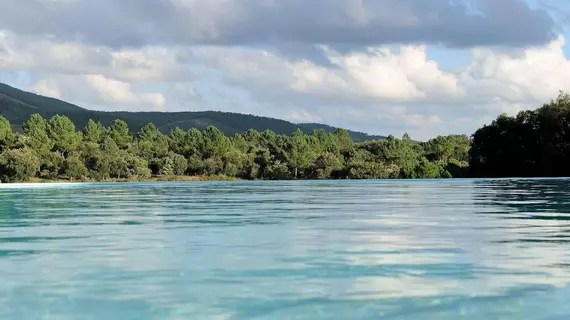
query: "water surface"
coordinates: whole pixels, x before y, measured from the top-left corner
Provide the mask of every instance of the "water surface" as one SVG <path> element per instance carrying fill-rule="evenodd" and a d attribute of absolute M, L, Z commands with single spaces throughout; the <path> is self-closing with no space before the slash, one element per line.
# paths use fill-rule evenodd
<path fill-rule="evenodd" d="M 0 319 L 122 319 L 470 319 L 570 319 L 570 250 L 570 180 L 438 180 L 428 181 L 224 182 L 112 184 L 0 185 Z"/>

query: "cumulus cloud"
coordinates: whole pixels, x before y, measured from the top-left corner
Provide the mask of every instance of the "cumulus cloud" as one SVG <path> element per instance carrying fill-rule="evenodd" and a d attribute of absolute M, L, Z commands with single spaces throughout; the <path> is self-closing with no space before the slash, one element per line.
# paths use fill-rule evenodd
<path fill-rule="evenodd" d="M 173 48 L 153 47 L 147 47 L 135 49 L 126 48 L 121 50 L 114 50 L 108 47 L 100 46 L 93 46 L 67 41 L 63 42 L 47 38 L 27 37 L 19 36 L 9 31 L 0 31 L 0 70 L 32 70 L 38 72 L 73 75 L 102 74 L 124 81 L 139 82 L 187 81 L 192 78 L 187 66 L 178 60 L 177 50 Z"/>
<path fill-rule="evenodd" d="M 137 95 L 131 91 L 130 84 L 111 79 L 109 79 L 102 75 L 91 75 L 86 77 L 86 80 L 99 95 L 104 102 L 129 104 L 143 102 L 145 102 L 155 106 L 160 107 L 164 105 L 165 99 L 163 95 L 159 93 L 145 93 Z"/>
<path fill-rule="evenodd" d="M 365 52 L 338 52 L 329 47 L 321 47 L 328 62 L 325 66 L 308 60 L 287 58 L 275 52 L 251 48 L 235 49 L 217 46 L 200 46 L 189 48 L 182 54 L 165 54 L 182 65 L 189 62 L 202 66 L 201 76 L 216 74 L 219 81 L 211 84 L 224 89 L 220 97 L 199 93 L 194 84 L 187 82 L 177 82 L 175 77 L 159 77 L 161 68 L 152 69 L 146 66 L 162 65 L 161 59 L 156 56 L 145 63 L 136 64 L 145 51 L 115 50 L 105 47 L 107 60 L 88 58 L 86 53 L 102 52 L 101 48 L 69 43 L 45 43 L 43 56 L 32 51 L 21 51 L 22 55 L 11 53 L 0 55 L 0 65 L 10 65 L 22 70 L 37 70 L 41 76 L 31 89 L 37 93 L 60 98 L 92 108 L 104 110 L 194 110 L 215 109 L 273 116 L 299 122 L 322 122 L 380 134 L 400 134 L 407 131 L 417 138 L 428 138 L 436 134 L 469 133 L 501 112 L 513 114 L 524 108 L 535 108 L 555 95 L 558 90 L 565 88 L 570 72 L 570 64 L 563 52 L 564 38 L 560 37 L 543 47 L 533 47 L 515 52 L 477 48 L 472 49 L 472 63 L 454 72 L 442 70 L 435 61 L 427 57 L 425 45 L 405 45 L 396 50 L 389 47 L 369 47 Z M 168 85 L 166 89 L 148 89 L 139 85 L 151 80 Z M 247 94 L 251 100 L 232 102 L 232 95 L 236 89 Z M 8 46 L 10 52 L 19 46 Z M 68 46 L 73 50 L 62 50 Z"/>
<path fill-rule="evenodd" d="M 526 100 L 535 101 L 545 101 L 553 97 L 558 90 L 565 89 L 570 81 L 570 62 L 566 57 L 563 50 L 565 42 L 564 37 L 560 37 L 546 46 L 538 48 L 530 48 L 517 55 L 506 53 L 499 53 L 486 49 L 472 49 L 473 62 L 466 74 L 465 85 L 478 89 L 480 95 L 487 91 L 497 95 L 501 95 L 504 100 L 511 102 L 521 102 Z"/>
<path fill-rule="evenodd" d="M 160 92 L 151 92 L 133 88 L 130 83 L 120 81 L 108 78 L 103 75 L 62 75 L 40 80 L 28 89 L 36 93 L 56 98 L 64 98 L 69 101 L 81 105 L 87 105 L 94 109 L 109 111 L 131 111 L 135 110 L 142 111 L 165 111 L 166 97 Z"/>
<path fill-rule="evenodd" d="M 330 68 L 305 60 L 289 60 L 275 53 L 259 50 L 243 50 L 237 51 L 221 47 L 203 47 L 193 50 L 192 57 L 220 71 L 228 82 L 250 91 L 268 104 L 276 100 L 289 107 L 290 113 L 284 116 L 291 120 L 316 119 L 339 125 L 350 124 L 367 131 L 379 133 L 383 130 L 400 133 L 407 129 L 423 139 L 435 134 L 456 133 L 468 133 L 503 112 L 513 114 L 525 108 L 536 108 L 556 95 L 557 91 L 566 87 L 569 81 L 570 63 L 563 53 L 564 38 L 560 37 L 546 46 L 525 49 L 517 52 L 478 48 L 472 49 L 473 60 L 470 64 L 454 72 L 443 71 L 436 62 L 427 58 L 425 46 L 402 46 L 398 51 L 383 47 L 370 48 L 365 52 L 341 53 L 325 49 Z"/>
<path fill-rule="evenodd" d="M 403 46 L 398 54 L 386 48 L 371 48 L 366 52 L 343 54 L 326 49 L 328 61 L 333 67 L 324 67 L 307 60 L 288 60 L 274 53 L 257 50 L 243 50 L 237 51 L 221 47 L 204 47 L 193 50 L 192 58 L 200 60 L 212 67 L 222 70 L 227 76 L 229 81 L 249 87 L 256 86 L 263 88 L 262 92 L 271 96 L 296 94 L 307 95 L 312 99 L 319 96 L 326 101 L 342 99 L 357 102 L 365 100 L 374 101 L 381 99 L 387 101 L 410 101 L 424 99 L 434 95 L 443 97 L 458 93 L 457 80 L 454 75 L 441 71 L 435 62 L 427 59 L 425 46 Z"/>

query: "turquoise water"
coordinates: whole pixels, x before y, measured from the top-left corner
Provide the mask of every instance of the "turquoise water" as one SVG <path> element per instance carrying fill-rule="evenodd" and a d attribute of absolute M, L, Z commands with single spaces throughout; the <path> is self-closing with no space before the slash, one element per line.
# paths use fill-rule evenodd
<path fill-rule="evenodd" d="M 570 319 L 570 180 L 449 180 L 437 181 L 248 182 L 113 184 L 0 185 L 0 319 L 121 319 L 518 319 Z"/>

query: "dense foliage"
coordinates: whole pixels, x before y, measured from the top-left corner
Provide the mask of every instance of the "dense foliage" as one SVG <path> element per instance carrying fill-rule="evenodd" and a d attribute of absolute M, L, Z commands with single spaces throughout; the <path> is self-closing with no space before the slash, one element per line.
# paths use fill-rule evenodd
<path fill-rule="evenodd" d="M 515 118 L 502 114 L 489 125 L 485 126 L 477 131 L 473 136 L 473 142 L 470 154 L 471 174 L 476 177 L 552 177 L 557 176 L 566 177 L 570 176 L 570 117 L 570 98 L 568 94 L 560 93 L 556 99 L 536 110 L 530 111 L 521 111 Z"/>
<path fill-rule="evenodd" d="M 414 141 L 406 134 L 401 138 L 377 138 L 318 124 L 296 124 L 274 119 L 235 114 L 210 112 L 196 113 L 107 113 L 86 110 L 58 100 L 35 95 L 0 84 L 0 149 L 0 181 L 5 182 L 27 181 L 32 178 L 45 179 L 87 179 L 96 180 L 117 179 L 134 180 L 147 179 L 152 176 L 225 176 L 246 179 L 360 179 L 482 177 L 537 177 L 570 176 L 570 123 L 570 96 L 563 93 L 537 110 L 523 111 L 513 117 L 502 114 L 490 124 L 476 131 L 471 138 L 463 135 L 440 136 L 425 142 Z M 25 114 L 26 119 L 21 127 L 12 125 L 8 119 L 21 119 Z M 278 132 L 258 129 L 268 126 L 276 128 Z M 369 141 L 352 141 L 355 135 Z M 172 128 L 176 123 L 191 129 Z M 253 128 L 238 133 L 237 128 Z M 32 109 L 42 113 L 30 116 Z M 154 124 L 142 124 L 150 118 Z M 111 120 L 110 116 L 117 116 L 120 120 Z M 129 122 L 135 124 L 134 129 L 129 127 Z"/>
<path fill-rule="evenodd" d="M 76 130 L 74 123 L 67 117 L 58 115 L 46 119 L 35 113 L 25 122 L 22 133 L 14 133 L 8 120 L 0 116 L 0 178 L 3 182 L 26 181 L 32 178 L 49 179 L 91 179 L 95 180 L 116 179 L 141 180 L 156 175 L 172 176 L 177 175 L 221 175 L 246 179 L 365 179 L 388 178 L 445 178 L 466 176 L 470 139 L 466 136 L 455 135 L 435 138 L 427 142 L 416 142 L 406 134 L 400 139 L 389 137 L 385 139 L 354 143 L 346 130 L 336 129 L 333 133 L 320 129 L 306 135 L 300 128 L 290 135 L 278 134 L 268 130 L 261 132 L 252 129 L 228 137 L 213 125 L 201 130 L 193 128 L 186 130 L 176 128 L 165 134 L 150 122 L 133 134 L 124 120 L 115 120 L 109 127 L 90 119 L 81 131 Z"/>

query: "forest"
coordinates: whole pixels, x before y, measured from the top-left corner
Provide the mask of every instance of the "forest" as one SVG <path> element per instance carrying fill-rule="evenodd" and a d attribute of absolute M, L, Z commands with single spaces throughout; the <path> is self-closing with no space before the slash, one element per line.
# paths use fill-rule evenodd
<path fill-rule="evenodd" d="M 560 92 L 557 98 L 535 110 L 525 110 L 520 112 L 515 116 L 500 115 L 496 120 L 475 132 L 472 137 L 472 146 L 469 153 L 470 163 L 470 176 L 477 177 L 500 178 L 505 177 L 570 177 L 570 121 L 570 96 L 566 93 Z"/>
<path fill-rule="evenodd" d="M 269 130 L 261 132 L 252 129 L 229 137 L 212 125 L 201 131 L 193 128 L 186 131 L 176 128 L 165 135 L 150 122 L 133 134 L 124 120 L 116 120 L 109 126 L 90 120 L 80 131 L 67 116 L 56 115 L 47 120 L 38 114 L 32 114 L 24 124 L 22 133 L 13 132 L 10 122 L 5 118 L 0 116 L 0 181 L 5 182 L 25 182 L 31 179 L 49 181 L 58 180 L 105 181 L 111 179 L 134 181 L 148 179 L 154 176 L 172 177 L 189 176 L 203 176 L 226 177 L 251 180 L 258 179 L 349 179 L 436 178 L 467 177 L 468 171 L 468 154 L 471 141 L 467 136 L 459 135 L 440 137 L 424 142 L 413 141 L 406 133 L 402 138 L 389 138 L 364 142 L 353 142 L 346 130 L 340 129 L 328 133 L 324 130 L 315 130 L 307 135 L 299 129 L 290 135 L 278 134 Z"/>
<path fill-rule="evenodd" d="M 535 110 L 525 110 L 514 116 L 500 115 L 491 123 L 482 127 L 470 137 L 463 135 L 440 136 L 424 142 L 414 140 L 406 134 L 399 138 L 392 137 L 362 142 L 352 141 L 348 131 L 340 129 L 330 132 L 320 129 L 308 134 L 298 129 L 290 135 L 278 134 L 270 130 L 261 132 L 251 129 L 228 137 L 213 125 L 201 130 L 191 128 L 187 130 L 176 128 L 165 134 L 151 123 L 132 133 L 124 120 L 116 120 L 109 126 L 90 120 L 79 130 L 67 116 L 57 115 L 47 119 L 38 114 L 31 115 L 24 125 L 22 133 L 14 132 L 9 121 L 0 115 L 0 178 L 1 182 L 50 181 L 58 180 L 83 181 L 133 181 L 146 180 L 152 177 L 207 177 L 251 180 L 322 179 L 405 179 L 491 177 L 570 177 L 570 103 L 570 95 L 561 92 L 557 98 Z"/>

